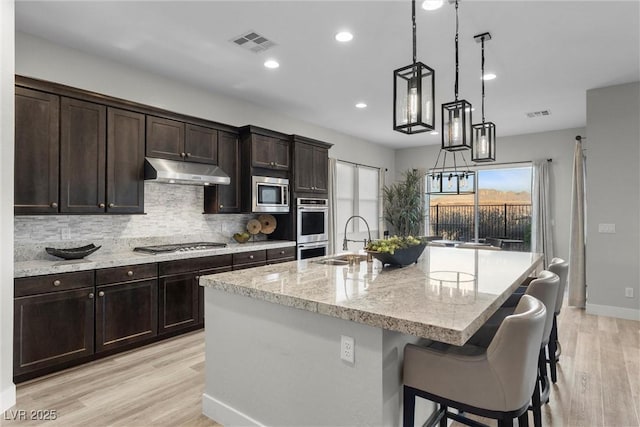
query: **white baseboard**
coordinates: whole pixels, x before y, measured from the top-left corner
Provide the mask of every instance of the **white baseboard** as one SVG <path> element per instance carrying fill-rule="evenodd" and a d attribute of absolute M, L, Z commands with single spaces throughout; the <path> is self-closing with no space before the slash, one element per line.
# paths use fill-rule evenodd
<path fill-rule="evenodd" d="M 11 383 L 10 385 L 0 392 L 0 412 L 4 412 L 16 404 L 16 389 L 15 384 Z"/>
<path fill-rule="evenodd" d="M 590 314 L 632 320 L 640 321 L 640 309 L 634 309 L 611 306 L 592 304 L 587 302 L 586 307 L 586 312 Z"/>
<path fill-rule="evenodd" d="M 202 402 L 203 414 L 218 423 L 226 427 L 241 426 L 250 426 L 263 427 L 263 424 L 235 409 L 205 393 L 203 393 Z"/>

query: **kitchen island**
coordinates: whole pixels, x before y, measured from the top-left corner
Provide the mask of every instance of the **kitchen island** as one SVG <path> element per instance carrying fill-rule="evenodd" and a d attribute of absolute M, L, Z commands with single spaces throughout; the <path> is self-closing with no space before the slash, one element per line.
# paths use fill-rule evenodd
<path fill-rule="evenodd" d="M 427 247 L 418 263 L 404 268 L 383 268 L 379 261 L 342 265 L 321 264 L 318 259 L 296 261 L 244 271 L 203 276 L 200 283 L 205 287 L 206 381 L 203 397 L 203 414 L 224 425 L 398 425 L 400 421 L 402 352 L 406 343 L 426 338 L 461 346 L 488 319 L 525 277 L 535 270 L 541 262 L 540 254 L 517 252 Z M 341 359 L 341 336 L 354 338 L 354 364 Z M 422 410 L 426 416 L 432 408 L 426 406 Z"/>

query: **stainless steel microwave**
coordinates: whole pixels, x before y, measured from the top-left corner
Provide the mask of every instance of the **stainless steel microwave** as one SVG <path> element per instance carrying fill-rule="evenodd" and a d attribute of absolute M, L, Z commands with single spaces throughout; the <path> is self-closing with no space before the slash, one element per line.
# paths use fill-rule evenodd
<path fill-rule="evenodd" d="M 258 176 L 252 176 L 252 212 L 283 213 L 287 213 L 290 211 L 289 194 L 289 179 Z"/>

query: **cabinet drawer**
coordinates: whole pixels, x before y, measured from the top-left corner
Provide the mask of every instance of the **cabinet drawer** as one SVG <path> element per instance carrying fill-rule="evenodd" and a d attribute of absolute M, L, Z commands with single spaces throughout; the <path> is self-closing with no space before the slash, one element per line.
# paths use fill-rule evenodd
<path fill-rule="evenodd" d="M 221 255 L 206 257 L 195 258 L 179 260 L 164 262 L 159 264 L 159 275 L 162 276 L 191 272 L 195 272 L 212 268 L 218 268 L 232 265 L 232 254 L 227 254 L 225 255 Z"/>
<path fill-rule="evenodd" d="M 267 249 L 266 252 L 266 257 L 267 261 L 277 260 L 283 258 L 288 258 L 295 257 L 296 251 L 295 245 L 290 247 L 281 248 Z"/>
<path fill-rule="evenodd" d="M 86 271 L 38 276 L 23 278 L 17 278 L 14 282 L 14 296 L 19 297 L 39 294 L 94 286 L 94 271 Z"/>
<path fill-rule="evenodd" d="M 234 267 L 239 264 L 251 264 L 260 262 L 266 260 L 266 250 L 258 250 L 256 251 L 245 252 L 239 253 L 233 253 L 233 263 Z"/>
<path fill-rule="evenodd" d="M 155 278 L 157 275 L 157 266 L 156 262 L 151 264 L 143 264 L 108 268 L 96 270 L 96 284 L 99 285 L 137 280 L 149 278 Z"/>
<path fill-rule="evenodd" d="M 257 262 L 241 264 L 234 264 L 233 269 L 234 271 L 239 270 L 247 269 L 266 265 L 266 261 L 261 261 Z"/>

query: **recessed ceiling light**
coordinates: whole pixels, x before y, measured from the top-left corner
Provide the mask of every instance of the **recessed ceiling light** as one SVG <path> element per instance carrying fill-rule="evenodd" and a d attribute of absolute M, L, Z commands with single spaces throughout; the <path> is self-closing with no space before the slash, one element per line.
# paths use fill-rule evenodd
<path fill-rule="evenodd" d="M 436 10 L 443 6 L 443 0 L 425 0 L 422 4 L 422 8 L 429 11 Z"/>
<path fill-rule="evenodd" d="M 496 74 L 492 73 L 485 73 L 483 76 L 483 80 L 487 81 L 488 80 L 492 80 L 496 78 L 497 77 Z"/>
<path fill-rule="evenodd" d="M 361 109 L 366 108 L 367 106 L 367 104 L 363 102 L 358 102 L 360 103 L 355 104 L 355 107 Z"/>
<path fill-rule="evenodd" d="M 340 42 L 348 42 L 352 40 L 353 38 L 353 34 L 347 31 L 340 31 L 342 32 L 338 32 L 335 36 L 335 39 Z"/>
<path fill-rule="evenodd" d="M 439 132 L 435 130 L 434 130 L 429 133 L 432 135 L 439 135 Z"/>
<path fill-rule="evenodd" d="M 277 68 L 281 65 L 275 60 L 271 59 L 264 62 L 264 65 L 266 68 L 273 69 Z"/>

